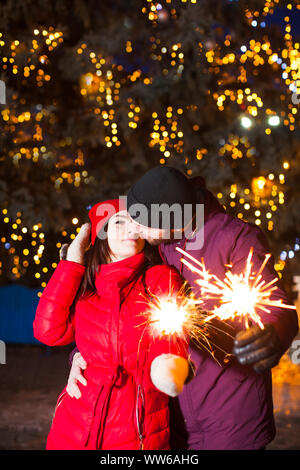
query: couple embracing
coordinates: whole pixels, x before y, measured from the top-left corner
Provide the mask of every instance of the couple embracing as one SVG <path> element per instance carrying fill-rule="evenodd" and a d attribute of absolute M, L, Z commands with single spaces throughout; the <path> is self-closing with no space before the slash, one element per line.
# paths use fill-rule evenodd
<path fill-rule="evenodd" d="M 282 307 L 270 307 L 270 313 L 261 313 L 264 329 L 253 326 L 244 331 L 242 323 L 232 322 L 224 323 L 224 335 L 218 327 L 213 343 L 217 350 L 229 354 L 229 361 L 218 360 L 205 350 L 197 346 L 186 336 L 175 338 L 154 335 L 145 326 L 145 315 L 153 297 L 174 298 L 187 282 L 196 296 L 201 296 L 201 290 L 195 283 L 196 275 L 181 262 L 181 255 L 176 248 L 180 247 L 199 261 L 203 259 L 208 270 L 222 279 L 229 263 L 234 274 L 244 270 L 249 251 L 253 248 L 253 270 L 257 272 L 269 248 L 262 231 L 255 226 L 228 215 L 209 191 L 201 177 L 188 179 L 177 169 L 170 167 L 158 167 L 150 170 L 130 188 L 125 206 L 123 198 L 98 203 L 89 210 L 90 223 L 84 224 L 61 260 L 43 292 L 37 308 L 34 326 L 35 338 L 48 345 L 55 346 L 77 343 L 68 383 L 58 398 L 46 449 L 166 450 L 170 449 L 219 450 L 239 449 L 250 450 L 263 449 L 275 436 L 272 396 L 271 368 L 277 364 L 299 330 L 296 311 Z M 271 257 L 261 274 L 264 281 L 270 282 L 276 276 Z M 271 297 L 289 303 L 286 293 L 278 286 Z M 177 207 L 170 218 L 170 211 L 157 213 L 153 206 Z M 208 311 L 214 306 L 208 302 L 202 306 Z M 145 212 L 136 208 L 145 206 Z"/>

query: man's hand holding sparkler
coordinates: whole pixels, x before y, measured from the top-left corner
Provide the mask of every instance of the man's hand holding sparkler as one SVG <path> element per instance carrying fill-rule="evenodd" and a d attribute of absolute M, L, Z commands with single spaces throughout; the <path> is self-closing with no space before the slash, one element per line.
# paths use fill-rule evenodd
<path fill-rule="evenodd" d="M 272 324 L 266 324 L 262 330 L 259 326 L 253 326 L 245 330 L 238 332 L 234 341 L 233 353 L 237 358 L 240 364 L 245 365 L 253 365 L 254 370 L 259 373 L 262 373 L 277 365 L 282 354 L 282 346 L 280 340 L 274 327 Z"/>
<path fill-rule="evenodd" d="M 206 269 L 204 262 L 196 259 L 178 247 L 178 251 L 191 260 L 193 264 L 185 259 L 181 260 L 187 267 L 199 276 L 195 282 L 201 289 L 201 297 L 194 303 L 202 305 L 204 300 L 214 300 L 216 305 L 207 317 L 207 321 L 216 318 L 220 320 L 243 320 L 246 329 L 237 333 L 234 343 L 233 353 L 241 365 L 253 365 L 255 372 L 262 373 L 277 365 L 284 351 L 284 347 L 272 323 L 263 324 L 262 314 L 271 314 L 271 307 L 277 307 L 289 309 L 296 309 L 295 305 L 285 304 L 282 299 L 275 299 L 271 296 L 277 288 L 276 283 L 278 279 L 277 277 L 267 281 L 263 278 L 262 273 L 271 255 L 266 253 L 263 263 L 254 272 L 252 259 L 253 253 L 253 247 L 249 252 L 244 271 L 236 274 L 229 270 L 225 272 L 225 279 L 220 279 Z"/>

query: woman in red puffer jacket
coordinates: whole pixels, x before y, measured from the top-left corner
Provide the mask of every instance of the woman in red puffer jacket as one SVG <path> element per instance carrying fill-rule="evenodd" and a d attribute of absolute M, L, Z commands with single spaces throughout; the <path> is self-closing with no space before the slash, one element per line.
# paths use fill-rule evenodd
<path fill-rule="evenodd" d="M 68 249 L 66 260 L 61 260 L 43 292 L 37 308 L 34 323 L 34 335 L 40 341 L 51 346 L 65 345 L 75 341 L 78 348 L 87 363 L 85 374 L 87 385 L 81 388 L 81 398 L 77 399 L 68 395 L 65 387 L 58 399 L 47 443 L 47 449 L 79 450 L 84 449 L 153 449 L 158 450 L 169 449 L 169 420 L 168 395 L 175 396 L 181 391 L 188 374 L 187 343 L 185 337 L 173 338 L 152 335 L 146 317 L 151 296 L 174 296 L 182 286 L 182 279 L 174 268 L 164 265 L 151 265 L 145 247 L 145 242 L 133 232 L 130 219 L 118 199 L 95 204 L 89 213 L 92 224 L 92 244 L 85 254 L 85 248 L 90 239 L 90 224 L 85 224 Z"/>

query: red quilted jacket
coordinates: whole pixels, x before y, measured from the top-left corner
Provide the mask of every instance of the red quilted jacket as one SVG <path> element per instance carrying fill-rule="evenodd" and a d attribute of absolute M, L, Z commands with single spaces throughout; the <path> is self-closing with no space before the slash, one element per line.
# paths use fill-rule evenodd
<path fill-rule="evenodd" d="M 140 253 L 127 259 L 101 266 L 95 281 L 97 292 L 88 298 L 77 300 L 73 313 L 71 307 L 85 271 L 85 267 L 73 262 L 61 260 L 43 292 L 38 305 L 34 322 L 34 335 L 40 341 L 51 346 L 65 345 L 75 341 L 88 366 L 84 373 L 87 380 L 87 386 L 79 385 L 81 392 L 81 399 L 71 398 L 64 389 L 58 399 L 52 424 L 47 442 L 47 449 L 162 449 L 169 449 L 169 419 L 168 396 L 156 389 L 150 380 L 150 367 L 153 359 L 163 353 L 171 353 L 187 357 L 187 345 L 184 340 L 154 339 L 145 326 L 145 313 L 148 309 L 144 285 L 141 278 L 123 289 L 124 284 L 145 261 L 144 254 Z M 178 291 L 182 284 L 182 279 L 174 268 L 163 265 L 156 265 L 147 270 L 145 279 L 148 289 L 155 295 Z"/>

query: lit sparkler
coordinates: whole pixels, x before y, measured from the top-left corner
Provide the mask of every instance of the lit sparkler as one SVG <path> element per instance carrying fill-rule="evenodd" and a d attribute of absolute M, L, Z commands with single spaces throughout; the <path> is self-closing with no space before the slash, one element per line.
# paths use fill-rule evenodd
<path fill-rule="evenodd" d="M 178 305 L 176 301 L 170 297 L 163 298 L 159 298 L 154 304 L 150 312 L 149 325 L 153 336 L 169 336 L 175 334 L 180 337 L 184 336 L 184 332 L 187 328 L 187 325 L 190 321 L 188 308 L 187 310 L 184 305 Z"/>
<path fill-rule="evenodd" d="M 177 293 L 170 291 L 169 295 L 155 295 L 151 294 L 151 300 L 148 300 L 149 309 L 147 313 L 147 321 L 150 332 L 153 337 L 172 336 L 181 338 L 188 334 L 196 320 L 201 314 L 199 316 L 199 309 L 196 305 L 194 296 L 188 290 L 187 282 L 185 282 Z"/>
<path fill-rule="evenodd" d="M 210 328 L 218 329 L 214 326 L 208 325 L 206 321 L 207 316 L 207 312 L 203 311 L 197 304 L 197 300 L 191 290 L 188 291 L 188 284 L 186 281 L 177 293 L 172 292 L 167 295 L 155 295 L 151 293 L 151 300 L 147 299 L 149 309 L 141 315 L 147 318 L 144 324 L 153 338 L 167 338 L 171 341 L 190 338 L 195 343 L 207 350 L 213 357 L 214 355 L 210 338 Z"/>
<path fill-rule="evenodd" d="M 199 305 L 203 304 L 205 300 L 213 299 L 218 303 L 204 321 L 208 321 L 215 318 L 222 320 L 227 320 L 237 318 L 244 319 L 246 328 L 248 328 L 250 321 L 256 323 L 263 329 L 264 327 L 260 316 L 259 311 L 270 313 L 269 307 L 281 307 L 291 309 L 297 309 L 292 305 L 287 305 L 283 303 L 282 299 L 276 300 L 271 300 L 272 293 L 278 288 L 274 285 L 278 279 L 277 277 L 268 282 L 264 281 L 261 274 L 267 263 L 271 255 L 267 254 L 257 273 L 252 272 L 252 262 L 253 248 L 250 249 L 246 264 L 245 270 L 239 274 L 233 274 L 230 270 L 226 271 L 224 280 L 219 279 L 216 275 L 210 273 L 206 268 L 203 260 L 200 262 L 185 251 L 177 247 L 179 252 L 193 261 L 194 265 L 182 257 L 181 261 L 192 271 L 200 276 L 194 282 L 199 285 L 201 289 L 201 298 L 193 301 Z"/>

